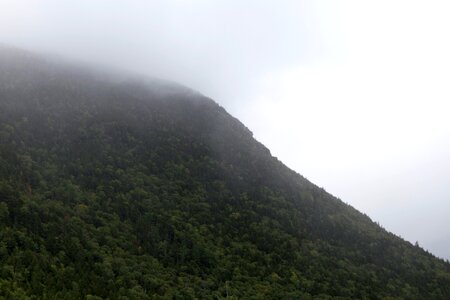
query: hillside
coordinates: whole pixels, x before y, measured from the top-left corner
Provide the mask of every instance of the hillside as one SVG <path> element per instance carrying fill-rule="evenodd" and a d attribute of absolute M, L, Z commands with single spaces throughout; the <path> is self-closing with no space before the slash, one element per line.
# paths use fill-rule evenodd
<path fill-rule="evenodd" d="M 0 299 L 318 299 L 450 299 L 450 264 L 386 231 L 367 217 L 288 168 L 271 155 L 270 151 L 252 137 L 251 131 L 212 100 L 181 86 L 156 80 L 127 79 L 53 62 L 23 51 L 2 47 L 0 55 Z"/>

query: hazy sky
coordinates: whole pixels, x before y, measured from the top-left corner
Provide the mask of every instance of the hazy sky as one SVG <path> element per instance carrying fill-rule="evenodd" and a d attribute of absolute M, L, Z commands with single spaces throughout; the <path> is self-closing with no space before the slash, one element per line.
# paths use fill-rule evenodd
<path fill-rule="evenodd" d="M 368 215 L 387 229 L 413 242 L 417 241 L 425 248 L 442 257 L 450 259 L 450 20 L 450 3 L 446 1 L 344 1 L 266 1 L 194 0 L 190 1 L 106 0 L 0 0 L 0 42 L 39 51 L 56 53 L 66 57 L 118 67 L 148 75 L 171 79 L 191 87 L 214 99 L 247 125 L 275 156 L 312 181 Z"/>

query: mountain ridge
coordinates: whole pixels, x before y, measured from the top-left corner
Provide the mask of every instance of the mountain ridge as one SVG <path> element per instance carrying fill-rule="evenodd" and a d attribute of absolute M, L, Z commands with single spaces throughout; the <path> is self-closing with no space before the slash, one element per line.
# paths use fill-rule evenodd
<path fill-rule="evenodd" d="M 444 299 L 450 297 L 450 265 L 378 226 L 367 216 L 318 187 L 271 155 L 269 149 L 254 139 L 251 131 L 214 101 L 192 90 L 170 83 L 111 79 L 91 72 L 49 62 L 31 54 L 27 56 L 14 49 L 0 51 L 0 219 L 2 223 L 0 251 L 0 296 L 7 298 L 36 298 L 99 299 L 218 298 L 222 297 L 292 299 L 421 299 Z"/>

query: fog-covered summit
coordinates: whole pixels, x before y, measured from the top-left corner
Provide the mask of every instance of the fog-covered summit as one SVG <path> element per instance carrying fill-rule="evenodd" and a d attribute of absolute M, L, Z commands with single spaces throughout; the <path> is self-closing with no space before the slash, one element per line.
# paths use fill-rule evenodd
<path fill-rule="evenodd" d="M 61 84 L 66 84 L 68 88 L 72 87 L 76 88 L 79 84 L 91 86 L 97 84 L 116 86 L 123 85 L 133 85 L 137 90 L 142 89 L 154 94 L 166 95 L 175 94 L 182 94 L 188 97 L 196 98 L 201 95 L 197 92 L 180 84 L 167 80 L 146 76 L 134 73 L 104 66 L 97 66 L 77 61 L 71 61 L 52 54 L 37 54 L 33 52 L 10 46 L 0 45 L 0 86 L 7 89 L 12 88 L 19 84 L 24 88 L 32 88 L 57 82 Z"/>

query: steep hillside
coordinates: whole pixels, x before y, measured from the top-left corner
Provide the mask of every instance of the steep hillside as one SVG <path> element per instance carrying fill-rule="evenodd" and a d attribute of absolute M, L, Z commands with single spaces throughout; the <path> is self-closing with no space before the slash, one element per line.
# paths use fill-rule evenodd
<path fill-rule="evenodd" d="M 13 299 L 332 299 L 450 299 L 450 264 L 386 231 L 367 217 L 289 169 L 271 155 L 269 150 L 255 140 L 249 130 L 213 101 L 189 89 L 165 82 L 130 80 L 48 62 L 32 54 L 14 49 L 1 48 L 0 57 L 0 298 Z"/>

